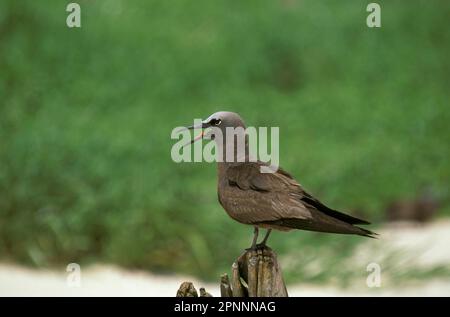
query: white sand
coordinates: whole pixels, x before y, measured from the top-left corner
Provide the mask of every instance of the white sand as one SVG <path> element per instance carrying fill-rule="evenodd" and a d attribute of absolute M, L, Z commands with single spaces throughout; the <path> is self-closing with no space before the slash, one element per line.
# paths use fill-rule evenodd
<path fill-rule="evenodd" d="M 203 283 L 192 277 L 180 276 L 159 276 L 147 272 L 131 271 L 108 265 L 98 265 L 81 269 L 81 287 L 70 287 L 67 281 L 69 273 L 63 268 L 58 271 L 38 270 L 26 268 L 10 264 L 0 264 L 0 296 L 174 296 L 182 281 L 193 281 L 197 289 L 202 286 L 215 297 L 219 295 L 218 284 Z M 360 246 L 350 260 L 368 263 L 372 261 L 383 263 L 389 255 L 394 253 L 401 254 L 404 260 L 397 264 L 397 269 L 414 266 L 423 267 L 430 267 L 438 265 L 450 265 L 450 221 L 441 221 L 423 227 L 415 226 L 390 226 L 381 230 L 382 238 L 375 244 L 369 241 Z M 449 278 L 425 280 L 411 284 L 407 283 L 400 286 L 390 284 L 376 288 L 368 288 L 362 282 L 356 287 L 343 290 L 335 286 L 305 285 L 288 285 L 290 296 L 450 296 L 450 275 Z"/>

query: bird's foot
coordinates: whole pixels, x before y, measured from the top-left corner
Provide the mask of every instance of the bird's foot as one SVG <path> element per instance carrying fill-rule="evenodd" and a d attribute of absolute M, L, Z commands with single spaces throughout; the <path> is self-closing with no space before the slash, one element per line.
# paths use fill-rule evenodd
<path fill-rule="evenodd" d="M 262 249 L 260 250 L 265 249 L 270 248 L 265 244 L 267 243 L 260 243 L 256 245 L 256 248 L 257 250 Z"/>
<path fill-rule="evenodd" d="M 262 250 L 268 248 L 266 244 L 264 243 L 258 243 L 260 244 L 252 245 L 251 247 L 244 249 L 247 251 L 253 251 Z"/>

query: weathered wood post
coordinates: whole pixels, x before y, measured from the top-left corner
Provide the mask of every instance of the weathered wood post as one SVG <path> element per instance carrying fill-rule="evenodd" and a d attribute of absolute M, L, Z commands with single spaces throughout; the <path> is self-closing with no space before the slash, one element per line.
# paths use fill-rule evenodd
<path fill-rule="evenodd" d="M 287 297 L 288 293 L 282 275 L 281 268 L 278 263 L 276 254 L 269 246 L 262 249 L 254 250 L 247 250 L 240 256 L 236 260 L 232 265 L 231 277 L 231 281 L 226 273 L 221 276 L 220 287 L 221 297 Z M 181 285 L 177 293 L 177 297 L 190 297 L 188 296 L 199 297 L 192 283 L 184 281 Z M 211 296 L 204 289 L 200 289 L 200 296 Z"/>

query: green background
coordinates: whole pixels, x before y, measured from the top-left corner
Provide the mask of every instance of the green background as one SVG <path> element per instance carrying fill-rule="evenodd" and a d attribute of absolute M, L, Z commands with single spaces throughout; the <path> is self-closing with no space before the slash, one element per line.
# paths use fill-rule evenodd
<path fill-rule="evenodd" d="M 449 1 L 378 1 L 382 8 L 382 28 L 366 27 L 367 1 L 178 1 L 80 1 L 82 27 L 70 29 L 66 26 L 66 1 L 9 0 L 0 2 L 0 258 L 38 266 L 51 267 L 74 262 L 87 264 L 99 261 L 160 272 L 179 272 L 193 274 L 205 279 L 216 279 L 251 241 L 252 229 L 232 221 L 218 204 L 216 190 L 216 166 L 206 163 L 174 163 L 170 157 L 172 129 L 220 110 L 239 112 L 250 126 L 280 126 L 280 165 L 295 176 L 302 185 L 328 205 L 367 218 L 375 223 L 374 230 L 385 220 L 385 207 L 396 199 L 413 199 L 425 186 L 444 199 L 438 217 L 449 215 L 448 185 L 450 180 L 450 113 L 449 106 L 450 60 Z M 282 256 L 295 251 L 301 254 L 295 265 L 286 267 L 287 280 L 321 281 L 342 270 L 336 265 L 364 238 L 300 232 L 274 233 L 269 243 Z M 312 275 L 302 270 L 306 262 L 322 256 L 326 269 Z"/>

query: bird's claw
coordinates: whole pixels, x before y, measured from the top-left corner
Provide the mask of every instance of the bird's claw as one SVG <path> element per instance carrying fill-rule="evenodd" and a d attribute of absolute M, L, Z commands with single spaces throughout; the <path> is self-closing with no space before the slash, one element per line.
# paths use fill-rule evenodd
<path fill-rule="evenodd" d="M 258 244 L 257 244 L 245 249 L 247 251 L 253 251 L 262 250 L 268 247 L 267 246 L 265 243 L 260 243 Z"/>

